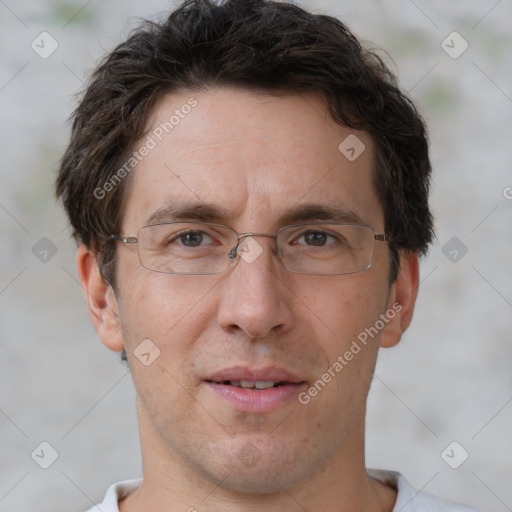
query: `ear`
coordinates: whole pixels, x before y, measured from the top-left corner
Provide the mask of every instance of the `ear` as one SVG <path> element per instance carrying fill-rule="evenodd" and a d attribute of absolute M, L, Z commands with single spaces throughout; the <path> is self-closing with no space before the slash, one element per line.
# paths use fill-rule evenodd
<path fill-rule="evenodd" d="M 95 329 L 103 344 L 112 351 L 120 351 L 124 349 L 124 342 L 119 321 L 118 306 L 114 292 L 111 286 L 105 281 L 101 275 L 97 264 L 96 255 L 89 249 L 85 245 L 81 244 L 78 248 L 77 259 L 77 267 L 79 279 L 83 289 L 88 307 L 89 315 Z"/>
<path fill-rule="evenodd" d="M 407 252 L 400 255 L 400 268 L 397 279 L 390 289 L 386 315 L 389 320 L 382 332 L 379 346 L 387 348 L 394 346 L 399 342 L 403 333 L 409 326 L 411 322 L 418 291 L 419 281 L 419 262 L 418 253 Z"/>

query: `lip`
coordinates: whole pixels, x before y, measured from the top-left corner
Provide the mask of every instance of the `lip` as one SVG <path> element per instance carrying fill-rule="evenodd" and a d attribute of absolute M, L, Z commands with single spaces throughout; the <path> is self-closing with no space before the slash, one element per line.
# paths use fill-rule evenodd
<path fill-rule="evenodd" d="M 209 389 L 236 410 L 243 412 L 262 413 L 271 412 L 297 396 L 300 391 L 306 387 L 306 382 L 293 374 L 281 368 L 275 367 L 256 369 L 245 367 L 233 367 L 215 372 L 203 382 Z M 229 385 L 224 381 L 242 381 L 242 380 L 251 382 L 264 381 L 284 382 L 281 386 L 260 390 L 243 388 Z"/>
<path fill-rule="evenodd" d="M 296 384 L 297 383 L 304 382 L 304 380 L 282 368 L 273 366 L 258 369 L 240 366 L 235 366 L 215 372 L 204 380 L 216 382 L 229 381 L 239 381 L 243 380 L 256 382 L 257 381 L 265 381 L 284 382 Z"/>

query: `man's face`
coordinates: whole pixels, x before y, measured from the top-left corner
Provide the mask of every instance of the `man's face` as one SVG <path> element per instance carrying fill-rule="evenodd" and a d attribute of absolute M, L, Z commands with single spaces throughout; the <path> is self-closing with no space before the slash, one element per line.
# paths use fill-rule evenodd
<path fill-rule="evenodd" d="M 198 478 L 205 478 L 233 489 L 266 493 L 295 485 L 328 467 L 341 466 L 362 448 L 365 403 L 375 363 L 381 332 L 360 349 L 308 403 L 299 402 L 298 392 L 305 392 L 348 351 L 361 332 L 372 326 L 394 301 L 394 285 L 390 287 L 388 244 L 377 241 L 371 269 L 348 275 L 305 275 L 286 272 L 276 255 L 273 238 L 255 237 L 263 252 L 250 262 L 242 259 L 225 273 L 210 275 L 171 275 L 149 271 L 140 265 L 135 245 L 118 244 L 117 279 L 117 306 L 125 346 L 137 391 L 143 448 Z M 384 233 L 384 215 L 373 186 L 373 145 L 369 135 L 335 124 L 321 99 L 311 95 L 275 97 L 236 89 L 216 89 L 206 92 L 165 96 L 153 113 L 151 130 L 168 120 L 192 95 L 198 104 L 144 157 L 130 179 L 125 205 L 121 235 L 134 235 L 157 210 L 171 210 L 157 219 L 173 221 L 172 208 L 196 209 L 208 205 L 224 212 L 221 217 L 206 216 L 201 220 L 229 225 L 239 232 L 273 233 L 289 222 L 290 214 L 311 205 L 342 210 Z M 242 381 L 284 380 L 285 390 L 243 390 L 224 381 Z M 337 147 L 352 133 L 364 143 L 366 149 L 352 162 Z M 149 338 L 161 354 L 147 367 L 133 355 L 140 343 Z M 307 216 L 302 222 L 326 220 Z"/>

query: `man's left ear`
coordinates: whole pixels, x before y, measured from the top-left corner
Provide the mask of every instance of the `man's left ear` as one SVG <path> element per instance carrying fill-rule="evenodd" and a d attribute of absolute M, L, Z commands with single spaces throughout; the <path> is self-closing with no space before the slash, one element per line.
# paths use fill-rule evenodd
<path fill-rule="evenodd" d="M 418 291 L 419 281 L 419 260 L 418 253 L 414 252 L 401 253 L 400 260 L 400 269 L 397 278 L 390 291 L 386 315 L 389 320 L 382 332 L 379 346 L 387 348 L 394 346 L 399 342 L 403 333 L 409 326 L 411 322 Z"/>

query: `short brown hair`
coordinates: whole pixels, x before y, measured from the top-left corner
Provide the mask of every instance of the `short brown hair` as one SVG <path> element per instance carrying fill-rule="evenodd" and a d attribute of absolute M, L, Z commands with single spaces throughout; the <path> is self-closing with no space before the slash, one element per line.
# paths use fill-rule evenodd
<path fill-rule="evenodd" d="M 216 86 L 250 87 L 271 93 L 294 92 L 315 92 L 323 97 L 334 120 L 343 125 L 368 132 L 375 143 L 375 188 L 384 210 L 385 230 L 391 237 L 391 279 L 395 280 L 399 266 L 399 251 L 404 250 L 424 254 L 433 237 L 433 225 L 428 203 L 429 182 L 431 170 L 424 122 L 412 103 L 399 89 L 395 77 L 378 55 L 364 48 L 342 22 L 332 17 L 312 14 L 292 4 L 267 0 L 227 0 L 219 4 L 211 0 L 192 0 L 182 4 L 162 23 L 146 22 L 106 57 L 92 75 L 79 106 L 74 113 L 71 139 L 63 157 L 57 181 L 57 196 L 62 198 L 73 229 L 73 236 L 98 254 L 103 277 L 114 286 L 115 282 L 114 268 L 115 244 L 109 242 L 109 235 L 119 232 L 126 179 L 120 180 L 107 194 L 97 194 L 115 177 L 137 143 L 146 133 L 149 115 L 157 100 L 166 94 L 184 90 L 197 91 Z"/>

